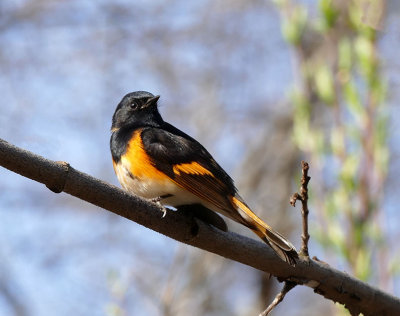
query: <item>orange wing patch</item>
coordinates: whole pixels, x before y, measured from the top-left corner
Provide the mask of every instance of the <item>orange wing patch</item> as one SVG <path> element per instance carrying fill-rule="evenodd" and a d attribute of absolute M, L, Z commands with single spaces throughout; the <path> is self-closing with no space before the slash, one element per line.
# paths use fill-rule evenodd
<path fill-rule="evenodd" d="M 208 170 L 196 162 L 192 162 L 190 163 L 185 163 L 174 165 L 173 170 L 173 172 L 177 175 L 181 175 L 181 172 L 188 174 L 197 175 L 208 175 L 214 177 L 214 175 Z"/>

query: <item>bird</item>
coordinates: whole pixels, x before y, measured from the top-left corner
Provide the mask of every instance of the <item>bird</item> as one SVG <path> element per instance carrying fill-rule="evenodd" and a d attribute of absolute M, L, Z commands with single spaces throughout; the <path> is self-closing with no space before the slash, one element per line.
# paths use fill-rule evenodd
<path fill-rule="evenodd" d="M 193 210 L 195 216 L 221 229 L 226 230 L 225 221 L 217 214 L 221 214 L 249 228 L 274 250 L 281 259 L 290 265 L 295 266 L 298 254 L 292 243 L 257 216 L 243 200 L 234 184 L 232 179 L 216 161 L 212 156 L 198 141 L 172 125 L 164 121 L 158 109 L 159 96 L 146 91 L 135 91 L 125 95 L 116 107 L 112 120 L 110 146 L 114 170 L 121 185 L 126 191 L 159 203 L 164 206 L 169 206 L 182 210 Z"/>

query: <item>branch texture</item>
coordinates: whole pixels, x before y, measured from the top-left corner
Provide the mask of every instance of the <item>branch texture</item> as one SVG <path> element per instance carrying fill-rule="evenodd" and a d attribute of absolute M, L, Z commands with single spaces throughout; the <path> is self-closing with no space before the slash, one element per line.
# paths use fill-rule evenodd
<path fill-rule="evenodd" d="M 224 232 L 186 215 L 181 212 L 168 211 L 166 216 L 162 218 L 163 213 L 157 205 L 141 198 L 130 194 L 118 188 L 72 168 L 68 163 L 51 161 L 12 145 L 5 141 L 0 139 L 0 165 L 23 176 L 44 184 L 55 193 L 64 192 L 131 220 L 176 240 L 242 263 L 274 275 L 280 280 L 287 280 L 299 284 L 303 284 L 313 288 L 315 292 L 331 300 L 345 305 L 353 315 L 360 313 L 367 315 L 400 315 L 400 300 L 395 297 L 354 278 L 323 263 L 313 260 L 305 261 L 301 259 L 295 267 L 291 267 L 278 258 L 267 245 L 249 238 L 230 232 Z"/>

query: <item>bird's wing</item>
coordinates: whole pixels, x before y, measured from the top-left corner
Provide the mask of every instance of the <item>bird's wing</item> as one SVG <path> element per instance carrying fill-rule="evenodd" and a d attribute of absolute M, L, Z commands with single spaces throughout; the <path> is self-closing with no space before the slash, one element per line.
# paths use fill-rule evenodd
<path fill-rule="evenodd" d="M 232 179 L 226 173 L 217 163 L 203 146 L 194 139 L 168 124 L 165 129 L 155 128 L 146 128 L 142 130 L 141 136 L 144 149 L 151 158 L 153 164 L 156 168 L 164 173 L 174 182 L 178 185 L 219 209 L 224 213 L 231 212 L 233 208 L 228 196 L 234 196 L 236 192 Z"/>

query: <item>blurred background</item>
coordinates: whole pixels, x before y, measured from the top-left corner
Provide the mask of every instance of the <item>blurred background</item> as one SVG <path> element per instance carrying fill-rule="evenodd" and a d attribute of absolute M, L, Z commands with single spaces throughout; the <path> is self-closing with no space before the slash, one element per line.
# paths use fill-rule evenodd
<path fill-rule="evenodd" d="M 0 138 L 50 159 L 67 161 L 75 168 L 117 185 L 109 151 L 111 117 L 117 104 L 127 92 L 145 90 L 161 95 L 160 110 L 165 119 L 198 139 L 233 177 L 242 195 L 255 212 L 288 237 L 300 248 L 301 210 L 289 206 L 289 196 L 298 189 L 302 158 L 311 164 L 310 254 L 392 294 L 400 296 L 399 218 L 396 196 L 399 190 L 400 62 L 400 2 L 396 0 L 278 1 L 246 0 L 152 1 L 2 0 L 0 6 Z M 41 185 L 0 167 L 0 315 L 256 315 L 265 308 L 282 285 L 254 269 L 179 243 L 66 194 L 54 194 Z M 304 287 L 295 287 L 273 315 L 347 315 L 345 310 Z M 255 237 L 246 230 L 229 222 L 231 230 Z"/>

